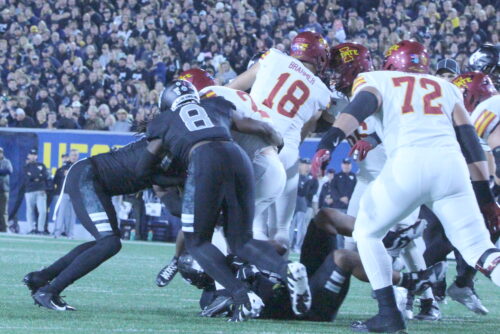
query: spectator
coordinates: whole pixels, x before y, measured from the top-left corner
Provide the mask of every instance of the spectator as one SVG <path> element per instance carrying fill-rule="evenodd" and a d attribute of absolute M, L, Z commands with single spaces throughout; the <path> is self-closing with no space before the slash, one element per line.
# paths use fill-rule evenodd
<path fill-rule="evenodd" d="M 10 185 L 9 183 L 10 179 L 10 174 L 12 174 L 13 170 L 11 163 L 4 155 L 4 151 L 2 147 L 0 147 L 0 232 L 6 232 L 7 225 L 8 221 L 8 208 Z"/>
<path fill-rule="evenodd" d="M 333 181 L 333 208 L 340 209 L 344 214 L 347 210 L 348 204 L 354 190 L 355 185 L 357 180 L 355 174 L 351 172 L 352 166 L 350 159 L 347 158 L 342 160 L 341 167 L 341 172 L 336 174 Z"/>
<path fill-rule="evenodd" d="M 56 128 L 59 129 L 77 129 L 78 127 L 77 123 L 74 119 L 73 116 L 73 112 L 71 108 L 62 106 L 62 116 L 55 124 Z"/>
<path fill-rule="evenodd" d="M 17 108 L 15 112 L 15 127 L 28 128 L 36 128 L 35 123 L 33 119 L 29 116 L 26 115 L 25 111 L 21 108 Z"/>
<path fill-rule="evenodd" d="M 58 198 L 56 202 L 55 223 L 53 234 L 56 239 L 61 236 L 65 236 L 71 239 L 73 236 L 74 225 L 76 222 L 76 215 L 73 208 L 72 203 L 67 193 L 65 193 L 63 187 L 65 178 L 71 166 L 79 160 L 79 151 L 73 148 L 68 155 L 68 159 L 56 172 L 54 183 L 56 183 L 56 177 L 57 179 L 57 186 L 54 187 L 58 192 Z"/>
<path fill-rule="evenodd" d="M 30 234 L 38 234 L 43 233 L 43 231 L 46 219 L 47 207 L 47 196 L 46 192 L 49 179 L 47 169 L 44 164 L 37 162 L 38 154 L 36 149 L 31 149 L 28 154 L 27 159 L 27 163 L 24 170 L 25 183 L 26 215 L 28 223 L 32 229 Z M 35 223 L 35 208 L 38 213 L 38 221 Z"/>
<path fill-rule="evenodd" d="M 109 130 L 111 131 L 118 132 L 129 132 L 132 126 L 132 125 L 128 117 L 129 116 L 126 110 L 122 108 L 118 110 L 116 114 L 117 120 L 110 128 Z"/>

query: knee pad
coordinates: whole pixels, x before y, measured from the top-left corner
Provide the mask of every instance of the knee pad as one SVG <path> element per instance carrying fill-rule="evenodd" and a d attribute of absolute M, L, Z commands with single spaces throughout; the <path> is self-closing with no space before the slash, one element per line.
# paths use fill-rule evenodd
<path fill-rule="evenodd" d="M 106 252 L 108 252 L 109 256 L 113 256 L 118 253 L 121 249 L 122 245 L 119 237 L 114 235 L 112 236 L 105 237 L 97 241 L 97 245 L 101 245 L 101 247 L 105 248 Z"/>

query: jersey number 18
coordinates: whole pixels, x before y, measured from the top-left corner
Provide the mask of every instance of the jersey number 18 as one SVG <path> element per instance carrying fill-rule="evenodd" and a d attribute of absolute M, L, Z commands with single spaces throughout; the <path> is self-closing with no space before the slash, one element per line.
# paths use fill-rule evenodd
<path fill-rule="evenodd" d="M 296 80 L 291 84 L 287 90 L 285 95 L 279 100 L 277 107 L 277 112 L 287 117 L 293 118 L 298 111 L 301 106 L 305 103 L 310 94 L 309 89 L 305 83 L 300 80 Z M 269 95 L 262 103 L 264 105 L 271 109 L 274 104 L 274 100 L 277 94 L 282 88 L 290 76 L 290 73 L 283 73 L 278 77 L 278 81 L 272 90 Z M 286 111 L 285 106 L 288 103 L 292 105 L 292 109 Z M 299 97 L 296 96 L 298 90 L 299 94 Z"/>

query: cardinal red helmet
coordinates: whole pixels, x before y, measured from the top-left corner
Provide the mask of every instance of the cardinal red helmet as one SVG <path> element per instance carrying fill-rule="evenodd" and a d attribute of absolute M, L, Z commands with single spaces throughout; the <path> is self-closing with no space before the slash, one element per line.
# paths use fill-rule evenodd
<path fill-rule="evenodd" d="M 297 34 L 291 44 L 291 48 L 290 55 L 295 58 L 308 63 L 315 65 L 317 73 L 322 73 L 326 68 L 328 64 L 329 54 L 328 44 L 319 33 L 307 31 Z"/>
<path fill-rule="evenodd" d="M 461 89 L 463 94 L 465 107 L 471 114 L 479 103 L 498 93 L 489 76 L 483 73 L 479 72 L 468 72 L 458 76 L 451 82 Z"/>
<path fill-rule="evenodd" d="M 373 66 L 372 59 L 369 50 L 360 44 L 354 43 L 343 43 L 331 48 L 330 53 L 330 60 L 329 64 L 331 69 L 333 72 L 333 80 L 335 83 L 336 90 L 346 95 L 349 95 L 354 81 L 358 74 L 364 72 L 373 71 Z"/>
<path fill-rule="evenodd" d="M 386 52 L 383 66 L 384 70 L 388 70 L 408 72 L 419 73 L 429 73 L 429 63 L 430 61 L 429 56 L 424 46 L 416 41 L 405 40 L 391 46 Z"/>
<path fill-rule="evenodd" d="M 196 88 L 199 91 L 206 87 L 215 85 L 215 82 L 212 76 L 207 71 L 200 69 L 194 68 L 196 69 L 191 69 L 183 72 L 179 75 L 179 79 L 187 81 L 193 84 Z"/>

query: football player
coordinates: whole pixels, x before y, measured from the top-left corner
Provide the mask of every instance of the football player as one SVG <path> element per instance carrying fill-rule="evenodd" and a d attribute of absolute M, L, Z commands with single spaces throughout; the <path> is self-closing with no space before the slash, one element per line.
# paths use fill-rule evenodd
<path fill-rule="evenodd" d="M 184 191 L 181 217 L 186 249 L 200 264 L 208 274 L 229 291 L 236 305 L 231 321 L 241 321 L 258 316 L 263 304 L 259 297 L 249 290 L 246 285 L 234 278 L 226 262 L 223 254 L 210 242 L 221 210 L 224 212 L 225 234 L 230 249 L 239 256 L 264 269 L 280 273 L 286 282 L 294 312 L 303 315 L 310 307 L 310 294 L 305 267 L 299 263 L 286 263 L 270 244 L 252 238 L 252 226 L 254 206 L 254 188 L 252 167 L 249 159 L 239 146 L 233 142 L 229 130 L 233 126 L 239 131 L 258 135 L 266 139 L 269 145 L 281 145 L 282 137 L 268 124 L 251 119 L 240 114 L 234 105 L 221 97 L 200 100 L 198 92 L 190 82 L 183 80 L 174 80 L 165 87 L 159 98 L 159 106 L 162 113 L 149 124 L 147 134 L 149 142 L 147 153 L 142 156 L 139 162 L 140 169 L 148 170 L 158 158 L 158 153 L 163 149 L 172 153 L 173 161 L 188 170 Z"/>
<path fill-rule="evenodd" d="M 262 138 L 256 135 L 242 133 L 233 130 L 231 133 L 233 138 L 244 150 L 252 162 L 254 172 L 255 190 L 255 212 L 253 226 L 253 237 L 258 240 L 267 240 L 267 223 L 264 219 L 263 212 L 273 203 L 283 190 L 286 180 L 286 175 L 282 164 L 278 156 L 277 146 L 272 146 Z M 214 80 L 209 73 L 201 69 L 191 69 L 180 74 L 179 79 L 191 82 L 199 92 L 201 99 L 221 96 L 226 100 L 231 102 L 243 116 L 272 124 L 268 114 L 258 108 L 256 104 L 248 93 L 221 86 L 216 86 Z M 176 272 L 176 262 L 177 255 L 162 269 L 157 277 L 157 285 L 166 286 L 173 278 Z M 179 238 L 184 239 L 180 234 Z"/>
<path fill-rule="evenodd" d="M 161 168 L 161 159 L 156 161 L 155 165 L 146 172 L 137 173 L 136 168 L 139 158 L 146 149 L 148 143 L 145 138 L 114 151 L 101 154 L 79 161 L 70 168 L 63 185 L 63 191 L 69 195 L 78 218 L 84 227 L 96 240 L 84 243 L 78 246 L 49 266 L 39 271 L 31 272 L 24 277 L 23 281 L 31 291 L 36 304 L 54 310 L 61 311 L 76 310 L 61 299 L 60 294 L 64 289 L 77 280 L 86 275 L 117 253 L 121 250 L 120 233 L 116 212 L 111 201 L 112 196 L 134 193 L 147 188 L 151 188 L 153 184 L 159 184 L 165 186 L 171 186 L 181 183 L 183 178 L 173 174 L 166 176 Z"/>
<path fill-rule="evenodd" d="M 301 317 L 297 317 L 293 312 L 284 287 L 275 273 L 263 272 L 233 256 L 228 256 L 228 260 L 233 268 L 237 277 L 251 284 L 253 290 L 264 300 L 266 305 L 261 314 L 260 318 L 280 319 L 291 319 L 329 322 L 334 321 L 339 310 L 349 289 L 351 274 L 362 281 L 369 282 L 356 252 L 343 249 L 336 249 L 335 240 L 335 234 L 327 233 L 318 227 L 315 223 L 311 223 L 308 227 L 305 244 L 302 248 L 301 261 L 307 268 L 313 298 L 310 311 Z M 189 279 L 193 285 L 204 289 L 200 303 L 203 310 L 201 316 L 212 317 L 228 311 L 232 301 L 224 290 L 214 291 L 213 285 L 205 284 L 210 281 L 200 273 L 194 264 L 184 269 L 180 268 L 181 274 Z M 440 263 L 421 272 L 405 273 L 393 272 L 393 281 L 394 285 L 405 287 L 415 293 L 419 293 L 427 286 L 442 277 L 446 269 L 445 263 Z"/>
<path fill-rule="evenodd" d="M 356 217 L 359 209 L 360 198 L 368 186 L 379 174 L 386 161 L 385 151 L 376 133 L 381 131 L 380 122 L 373 116 L 367 118 L 355 132 L 347 138 L 352 148 L 350 153 L 358 157 L 359 171 L 357 175 L 358 180 L 348 206 L 347 214 L 351 217 Z M 373 71 L 371 56 L 367 48 L 357 43 L 342 43 L 330 49 L 331 60 L 330 65 L 333 75 L 333 82 L 335 82 L 335 89 L 350 99 L 353 87 L 355 87 L 361 82 L 355 78 L 361 73 Z M 414 239 L 407 243 L 403 252 L 398 252 L 398 256 L 401 255 L 410 271 L 416 271 L 425 269 L 426 265 L 423 255 L 424 251 Z M 437 320 L 441 317 L 438 305 L 434 301 L 433 291 L 429 288 L 424 293 L 421 300 L 421 311 L 415 318 L 419 320 Z M 419 210 L 417 209 L 397 224 L 391 231 L 406 230 L 416 222 Z M 350 237 L 346 237 L 346 248 L 355 250 L 357 248 Z M 408 303 L 407 318 L 413 318 L 412 303 Z M 408 298 L 413 298 L 410 293 Z"/>
<path fill-rule="evenodd" d="M 397 332 L 406 328 L 405 321 L 397 308 L 391 281 L 391 261 L 381 240 L 393 225 L 423 204 L 427 204 L 440 219 L 450 240 L 470 265 L 474 265 L 500 287 L 500 250 L 494 247 L 475 198 L 477 197 L 490 228 L 497 229 L 499 222 L 498 216 L 489 209 L 496 204 L 488 184 L 488 173 L 486 159 L 462 102 L 460 91 L 453 84 L 429 75 L 429 57 L 424 47 L 419 43 L 411 41 L 403 41 L 390 47 L 386 52 L 382 71 L 363 73 L 357 77 L 358 83 L 353 90 L 353 100 L 345 109 L 319 143 L 313 164 L 324 164 L 323 156 L 331 151 L 364 120 L 374 114 L 382 123 L 382 138 L 388 158 L 380 174 L 368 187 L 362 196 L 353 236 L 356 241 L 361 258 L 379 305 L 379 313 L 365 322 L 357 322 L 352 325 L 352 330 L 368 332 Z"/>
<path fill-rule="evenodd" d="M 328 64 L 328 45 L 320 34 L 312 32 L 301 32 L 293 39 L 289 56 L 275 49 L 271 49 L 263 55 L 259 61 L 227 85 L 230 88 L 245 91 L 251 88 L 250 95 L 256 103 L 258 108 L 270 116 L 276 130 L 283 136 L 284 146 L 279 155 L 287 174 L 286 186 L 283 192 L 268 211 L 269 215 L 269 231 L 268 238 L 282 243 L 284 247 L 289 247 L 289 228 L 292 220 L 295 207 L 298 188 L 298 170 L 299 148 L 301 141 L 320 117 L 329 104 L 331 92 L 320 78 Z"/>
<path fill-rule="evenodd" d="M 500 90 L 500 47 L 487 43 L 479 47 L 469 58 L 469 67 L 470 71 L 478 71 L 488 75 L 491 79 L 497 90 Z"/>

